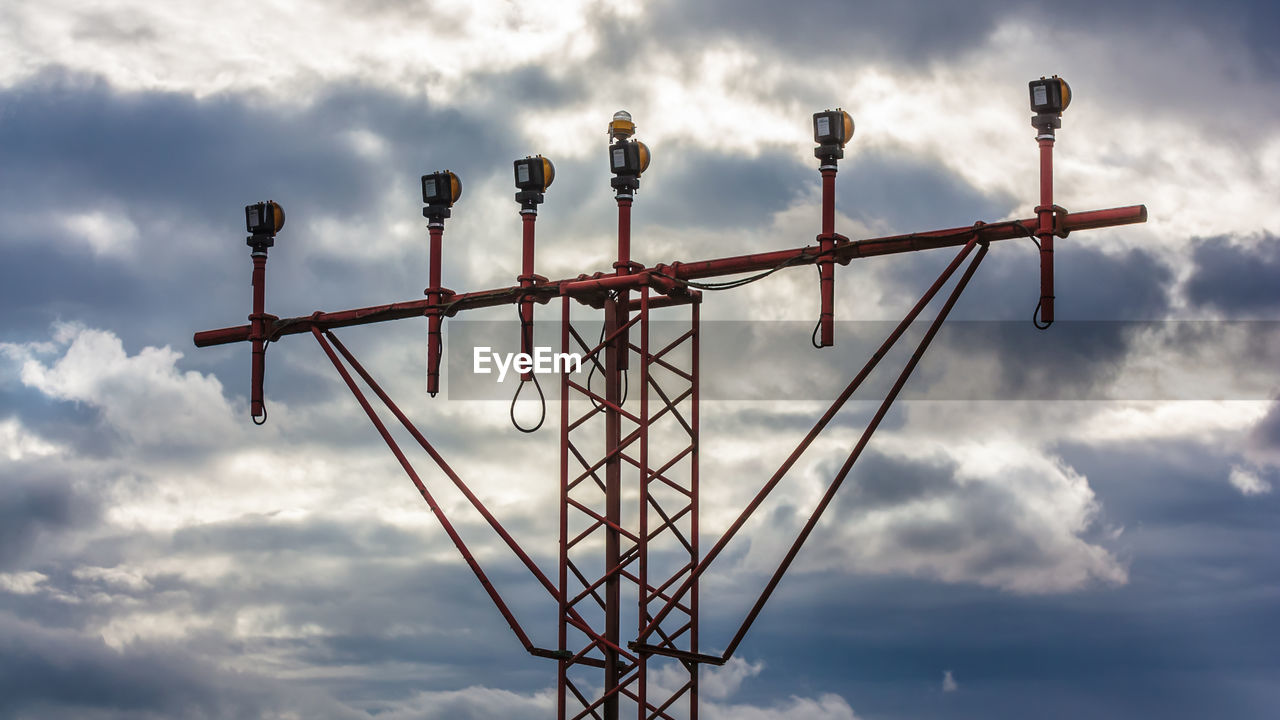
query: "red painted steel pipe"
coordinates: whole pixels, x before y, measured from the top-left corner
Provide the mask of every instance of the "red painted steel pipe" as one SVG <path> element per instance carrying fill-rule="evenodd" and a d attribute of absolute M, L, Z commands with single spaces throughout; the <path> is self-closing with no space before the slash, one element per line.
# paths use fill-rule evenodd
<path fill-rule="evenodd" d="M 819 247 L 824 259 L 819 261 L 820 284 L 820 346 L 827 347 L 834 345 L 834 259 L 830 256 L 835 247 L 834 227 L 835 207 L 835 179 L 837 171 L 834 166 L 825 166 L 821 169 L 822 181 L 822 232 L 819 242 Z"/>
<path fill-rule="evenodd" d="M 537 216 L 536 209 L 527 208 L 521 210 L 523 231 L 522 254 L 522 273 L 518 278 L 521 288 L 529 288 L 535 285 L 537 279 L 534 271 L 535 227 Z M 523 354 L 533 355 L 533 301 L 527 298 L 520 301 L 519 310 L 521 321 L 520 349 Z M 532 372 L 527 372 L 520 375 L 522 383 L 533 379 Z"/>
<path fill-rule="evenodd" d="M 1040 246 L 1040 268 L 1041 290 L 1039 321 L 1043 327 L 1054 321 L 1054 232 L 1053 171 L 1052 166 L 1054 139 L 1051 129 L 1047 135 L 1042 133 L 1038 139 L 1040 151 L 1040 205 L 1036 209 L 1039 222 L 1038 231 Z"/>
<path fill-rule="evenodd" d="M 429 252 L 429 286 L 426 294 L 428 303 L 433 306 L 438 306 L 443 298 L 441 283 L 441 266 L 443 222 L 439 220 L 432 220 L 429 226 L 430 239 Z M 438 311 L 428 316 L 427 393 L 434 398 L 439 392 L 439 373 L 442 351 L 442 317 Z"/>
<path fill-rule="evenodd" d="M 600 292 L 595 283 L 614 282 L 619 286 L 640 287 L 645 272 L 659 272 L 657 267 L 636 271 L 624 277 L 612 277 L 607 280 L 565 279 L 543 283 L 530 291 L 516 286 L 448 296 L 447 301 L 418 300 L 277 320 L 266 331 L 271 339 L 285 335 L 309 332 L 312 326 L 334 328 L 374 323 L 420 316 L 433 311 L 449 316 L 465 310 L 511 304 L 531 295 L 536 302 L 544 302 L 559 295 L 575 296 Z M 868 239 L 836 242 L 836 262 L 845 263 L 854 259 L 963 245 L 976 234 L 982 242 L 989 242 L 1035 236 L 1039 229 L 1039 218 L 1011 221 Z M 691 262 L 684 262 L 661 266 L 663 274 L 678 279 L 688 280 L 763 271 L 785 263 L 800 265 L 816 263 L 819 250 L 815 245 L 793 249 Z M 1064 232 L 1093 229 L 1146 222 L 1148 212 L 1143 204 L 1060 215 L 1057 228 Z M 251 329 L 248 324 L 199 332 L 194 335 L 195 346 L 205 347 L 249 340 Z"/>
<path fill-rule="evenodd" d="M 557 718 L 563 718 L 566 710 L 566 685 L 569 662 L 562 657 L 568 650 L 568 625 L 566 619 L 568 611 L 568 561 L 569 437 L 569 390 L 566 378 L 562 378 L 560 397 L 561 430 L 560 437 L 560 502 L 558 564 L 558 621 L 557 648 L 562 656 L 558 663 L 557 704 Z M 567 295 L 562 299 L 561 330 L 561 351 L 568 354 L 571 350 L 570 337 L 570 319 L 571 299 Z"/>
<path fill-rule="evenodd" d="M 265 417 L 263 391 L 265 368 L 265 341 L 267 326 L 266 321 L 275 319 L 266 315 L 264 310 L 265 302 L 265 268 L 267 256 L 265 251 L 255 251 L 252 256 L 253 265 L 252 278 L 252 313 L 249 317 L 250 321 L 251 357 L 251 418 L 255 420 Z"/>
<path fill-rule="evenodd" d="M 620 645 L 621 578 L 619 572 L 621 552 L 621 461 L 618 454 L 621 437 L 621 417 L 618 409 L 621 404 L 621 376 L 625 370 L 621 360 L 626 355 L 625 334 L 619 334 L 619 339 L 609 344 L 605 351 L 605 381 L 606 397 L 605 420 L 605 449 L 606 453 L 605 480 L 606 529 L 605 534 L 605 563 L 607 579 L 605 583 L 605 637 L 611 645 Z M 618 653 L 607 647 L 604 651 L 605 669 L 604 686 L 606 690 L 618 687 L 622 674 Z M 605 304 L 605 331 L 608 335 L 617 331 L 623 303 L 615 300 Z M 615 694 L 605 701 L 603 711 L 605 720 L 618 720 L 618 700 Z M 625 259 L 621 230 L 623 202 L 620 198 L 620 230 L 619 243 L 620 263 Z"/>
<path fill-rule="evenodd" d="M 631 216 L 632 200 L 630 196 L 617 196 L 618 214 L 618 261 L 614 264 L 616 276 L 628 277 L 632 274 L 631 259 Z M 619 327 L 628 322 L 630 297 L 626 286 L 620 288 L 615 306 L 618 317 L 616 321 Z M 629 367 L 629 354 L 627 350 L 629 341 L 629 332 L 624 332 L 618 341 L 620 350 L 618 361 L 618 369 L 624 373 Z"/>

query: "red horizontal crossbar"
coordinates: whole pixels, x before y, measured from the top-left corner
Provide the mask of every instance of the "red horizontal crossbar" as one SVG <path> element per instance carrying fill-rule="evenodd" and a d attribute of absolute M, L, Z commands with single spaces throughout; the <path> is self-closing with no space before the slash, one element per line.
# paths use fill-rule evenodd
<path fill-rule="evenodd" d="M 453 315 L 464 310 L 513 304 L 527 298 L 544 303 L 561 294 L 584 298 L 617 289 L 629 289 L 652 284 L 662 284 L 769 270 L 782 266 L 815 264 L 820 256 L 819 246 L 813 245 L 785 250 L 690 262 L 679 262 L 642 269 L 627 275 L 602 274 L 548 282 L 532 287 L 515 286 L 449 296 L 439 302 L 425 299 L 275 320 L 265 334 L 272 339 L 285 335 L 310 332 L 313 327 L 324 329 L 374 323 L 434 314 Z M 981 242 L 987 242 L 1033 236 L 1039 226 L 1036 218 L 869 239 L 838 241 L 832 251 L 837 262 L 846 263 L 854 259 L 963 245 L 976 234 Z M 1059 233 L 1146 222 L 1148 210 L 1142 205 L 1066 214 L 1059 217 Z M 194 341 L 198 348 L 250 340 L 250 324 L 195 333 Z"/>

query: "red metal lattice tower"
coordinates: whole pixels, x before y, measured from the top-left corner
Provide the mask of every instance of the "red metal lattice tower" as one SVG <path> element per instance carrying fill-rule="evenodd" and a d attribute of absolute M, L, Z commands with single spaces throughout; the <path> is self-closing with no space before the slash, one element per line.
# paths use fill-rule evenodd
<path fill-rule="evenodd" d="M 306 331 L 316 339 L 527 653 L 558 662 L 557 717 L 613 720 L 633 713 L 638 719 L 697 717 L 699 666 L 723 664 L 732 656 L 816 525 L 995 240 L 1034 238 L 1040 247 L 1041 294 L 1036 323 L 1045 328 L 1053 321 L 1053 239 L 1077 231 L 1146 221 L 1143 205 L 1071 214 L 1053 203 L 1052 148 L 1061 112 L 1070 101 L 1070 89 L 1057 77 L 1029 84 L 1040 153 L 1040 197 L 1036 217 L 856 241 L 835 233 L 834 193 L 837 164 L 853 131 L 852 117 L 840 110 L 814 114 L 823 193 L 821 228 L 815 245 L 716 259 L 641 266 L 630 259 L 630 212 L 639 177 L 648 163 L 648 148 L 634 139 L 630 116 L 620 112 L 611 124 L 610 156 L 618 209 L 618 255 L 612 271 L 553 281 L 533 273 L 534 230 L 538 207 L 555 170 L 542 156 L 515 161 L 523 228 L 523 260 L 517 285 L 460 295 L 441 286 L 440 261 L 444 220 L 462 191 L 457 176 L 447 171 L 422 178 L 430 233 L 430 286 L 422 300 L 283 319 L 264 313 L 266 254 L 283 222 L 283 211 L 273 202 L 246 208 L 253 259 L 253 312 L 247 325 L 195 333 L 197 347 L 245 341 L 251 343 L 251 416 L 265 421 L 262 386 L 265 343 Z M 834 268 L 860 258 L 959 246 L 957 255 L 703 556 L 699 542 L 699 311 L 703 290 L 729 289 L 793 266 L 818 265 L 821 312 L 812 343 L 819 348 L 834 345 Z M 532 350 L 533 305 L 558 299 L 561 307 L 560 348 L 564 354 L 576 352 L 602 377 L 604 394 L 566 372 L 560 378 L 559 558 L 554 579 L 539 566 L 333 333 L 335 328 L 415 317 L 428 318 L 428 393 L 438 392 L 444 318 L 472 309 L 515 304 L 521 312 L 520 349 Z M 719 654 L 703 653 L 699 643 L 699 580 L 899 339 L 964 266 L 927 330 L 733 637 Z M 407 431 L 526 568 L 557 608 L 556 649 L 536 646 L 380 418 L 361 381 Z M 602 311 L 604 331 L 595 343 L 581 333 L 569 311 L 579 303 Z M 721 284 L 704 279 L 756 272 L 754 276 Z M 669 688 L 649 682 L 658 675 L 684 679 Z M 653 320 L 660 311 L 688 318 L 674 323 Z M 521 385 L 536 378 L 522 371 Z M 633 375 L 639 387 L 626 387 Z"/>
<path fill-rule="evenodd" d="M 646 709 L 645 717 L 659 716 L 683 700 L 690 717 L 697 717 L 697 664 L 708 659 L 698 653 L 698 590 L 695 582 L 675 605 L 670 617 L 656 628 L 658 642 L 621 644 L 623 618 L 634 617 L 637 636 L 653 619 L 663 603 L 673 601 L 672 589 L 688 580 L 698 561 L 698 390 L 699 294 L 688 295 L 689 328 L 672 339 L 661 336 L 651 318 L 649 288 L 640 288 L 636 314 L 624 320 L 618 300 L 606 301 L 603 339 L 594 345 L 585 340 L 570 319 L 571 298 L 562 300 L 562 352 L 580 351 L 587 363 L 599 363 L 606 381 L 603 395 L 566 376 L 561 383 L 561 503 L 560 579 L 562 598 L 559 628 L 559 650 L 572 656 L 560 661 L 557 703 L 561 717 L 579 717 L 600 710 L 603 717 L 618 716 L 617 707 L 624 699 Z M 568 612 L 583 605 L 599 608 L 606 644 L 576 630 Z M 631 411 L 627 411 L 616 369 L 625 355 L 633 359 L 640 379 Z M 672 664 L 689 679 L 677 688 L 657 688 L 646 683 L 651 663 Z M 583 693 L 582 686 L 595 687 L 592 667 L 603 670 L 603 691 Z M 633 513 L 623 513 L 624 489 L 634 489 Z M 624 596 L 637 604 L 633 612 L 623 612 Z M 600 545 L 604 546 L 603 565 L 597 565 Z"/>

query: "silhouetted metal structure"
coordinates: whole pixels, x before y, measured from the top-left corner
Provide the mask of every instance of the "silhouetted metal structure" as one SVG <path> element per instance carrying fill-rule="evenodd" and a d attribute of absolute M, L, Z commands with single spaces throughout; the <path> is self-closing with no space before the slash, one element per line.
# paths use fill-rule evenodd
<path fill-rule="evenodd" d="M 1040 202 L 1031 218 L 853 241 L 835 232 L 834 194 L 837 162 L 853 132 L 852 117 L 840 110 L 814 114 L 814 130 L 822 181 L 822 219 L 817 244 L 739 256 L 642 266 L 630 259 L 630 215 L 634 195 L 649 158 L 648 148 L 634 139 L 630 115 L 620 111 L 610 125 L 610 157 L 618 216 L 618 249 L 613 271 L 553 281 L 533 273 L 535 215 L 555 170 L 542 156 L 515 161 L 524 232 L 522 272 L 515 286 L 459 294 L 441 286 L 440 264 L 443 223 L 461 192 L 461 180 L 448 170 L 423 177 L 423 196 L 430 233 L 430 282 L 425 299 L 282 319 L 264 313 L 265 260 L 270 241 L 283 224 L 283 213 L 274 202 L 246 208 L 253 259 L 253 312 L 247 325 L 196 333 L 197 347 L 247 341 L 252 345 L 251 416 L 265 420 L 262 392 L 264 345 L 290 334 L 310 333 L 333 364 L 527 652 L 558 663 L 558 717 L 616 720 L 626 705 L 640 718 L 698 717 L 698 666 L 724 664 L 733 654 L 850 471 L 994 241 L 1035 238 L 1041 248 L 1041 294 L 1036 325 L 1046 328 L 1053 318 L 1053 239 L 1071 232 L 1146 221 L 1143 205 L 1070 214 L 1052 203 L 1052 149 L 1059 116 L 1071 98 L 1069 88 L 1057 77 L 1029 84 L 1040 152 Z M 703 291 L 733 288 L 785 268 L 817 264 L 822 312 L 812 340 L 817 348 L 834 344 L 834 267 L 857 259 L 958 246 L 958 253 L 727 529 L 703 555 L 699 527 L 699 307 Z M 577 352 L 604 377 L 603 395 L 564 372 L 560 385 L 560 543 L 556 578 L 543 571 L 333 333 L 336 328 L 424 316 L 428 318 L 428 392 L 438 392 L 443 319 L 471 309 L 515 304 L 520 308 L 522 351 L 532 351 L 532 304 L 559 301 L 562 353 Z M 699 636 L 699 579 L 891 348 L 962 267 L 962 271 L 915 350 L 733 637 L 720 653 L 703 653 Z M 535 646 L 392 436 L 356 376 L 407 431 L 519 559 L 558 607 L 557 648 Z M 569 312 L 575 303 L 602 310 L 604 331 L 596 342 L 579 330 Z M 652 320 L 662 312 L 686 313 L 688 329 L 673 337 L 660 333 Z M 661 676 L 686 678 L 674 687 L 648 681 L 663 663 L 676 669 Z M 638 368 L 639 389 L 628 394 L 624 387 L 628 367 Z M 729 282 L 705 283 L 705 279 L 754 273 Z"/>

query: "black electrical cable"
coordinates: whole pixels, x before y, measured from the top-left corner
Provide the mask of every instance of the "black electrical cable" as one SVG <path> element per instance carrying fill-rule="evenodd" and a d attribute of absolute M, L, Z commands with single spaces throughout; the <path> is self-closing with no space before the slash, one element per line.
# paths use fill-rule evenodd
<path fill-rule="evenodd" d="M 822 322 L 821 312 L 820 316 L 815 326 L 811 338 L 811 343 L 814 348 L 821 349 L 824 347 L 819 341 L 818 337 Z M 821 266 L 815 265 L 818 269 L 820 282 L 821 284 Z"/>
<path fill-rule="evenodd" d="M 541 410 L 539 421 L 534 426 L 527 428 L 520 424 L 515 415 L 515 406 L 526 381 L 521 380 L 513 397 L 510 408 L 510 417 L 513 424 L 516 429 L 524 433 L 533 433 L 540 429 L 545 421 L 546 415 L 546 399 L 539 382 L 535 373 L 531 373 L 531 380 L 538 393 Z"/>
<path fill-rule="evenodd" d="M 521 378 L 518 385 L 510 406 L 510 417 L 514 427 L 521 432 L 531 434 L 541 428 L 546 418 L 546 400 L 536 373 L 531 371 L 529 375 L 539 395 L 540 408 L 540 416 L 538 422 L 530 428 L 523 427 L 516 418 L 515 409 L 518 399 L 527 381 Z M 517 313 L 520 320 L 520 330 L 521 344 L 523 347 L 523 340 L 531 325 L 524 317 L 520 305 L 516 304 Z"/>
<path fill-rule="evenodd" d="M 261 419 L 251 414 L 251 419 L 254 424 L 258 426 L 262 426 L 266 423 L 268 415 L 264 392 L 264 396 L 261 401 L 261 406 L 262 412 Z M 267 350 L 271 340 L 264 341 L 262 352 L 262 376 L 263 384 L 265 387 L 265 379 L 266 367 L 265 358 Z"/>
<path fill-rule="evenodd" d="M 596 401 L 591 387 L 592 379 L 598 368 L 603 375 L 604 369 L 598 358 L 599 352 L 591 356 L 592 367 L 587 377 L 586 386 L 588 397 L 596 410 L 603 408 L 603 404 Z M 629 392 L 629 376 L 624 370 L 622 374 L 623 384 L 623 391 L 619 405 L 625 405 Z M 603 344 L 605 337 L 605 325 L 602 324 L 597 346 Z M 608 294 L 607 299 L 614 300 L 618 297 L 618 291 L 613 291 Z"/>
<path fill-rule="evenodd" d="M 1046 323 L 1039 321 L 1039 316 L 1042 306 L 1043 297 L 1037 303 L 1034 310 L 1033 309 L 1032 318 L 1033 326 L 1040 330 L 1046 330 L 1054 323 L 1051 321 Z"/>
<path fill-rule="evenodd" d="M 436 344 L 436 352 L 435 354 L 437 358 L 443 359 L 443 327 L 441 332 L 433 336 L 429 336 L 429 343 L 433 338 Z M 438 392 L 428 393 L 433 399 L 438 393 Z"/>
<path fill-rule="evenodd" d="M 724 282 L 701 282 L 683 279 L 660 273 L 660 276 L 687 287 L 701 290 L 716 291 L 734 289 L 755 282 L 783 269 L 810 259 L 815 256 L 802 253 L 788 259 L 769 269 L 748 277 Z"/>
<path fill-rule="evenodd" d="M 1053 321 L 1046 323 L 1041 322 L 1039 318 L 1043 301 L 1043 297 L 1038 300 L 1031 317 L 1034 327 L 1039 330 L 1047 330 L 1053 323 Z M 1044 251 L 1041 243 L 1034 232 L 1019 223 L 1019 227 L 1021 227 L 1027 232 L 1027 236 L 1033 243 L 1036 247 L 1038 251 Z"/>

